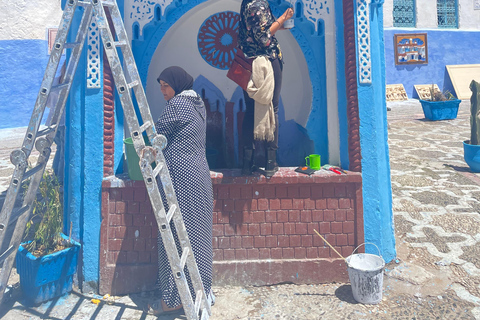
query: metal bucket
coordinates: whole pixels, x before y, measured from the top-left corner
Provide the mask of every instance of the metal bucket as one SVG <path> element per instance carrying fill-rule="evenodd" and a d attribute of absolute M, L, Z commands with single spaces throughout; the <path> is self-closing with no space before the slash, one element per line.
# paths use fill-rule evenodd
<path fill-rule="evenodd" d="M 346 258 L 347 264 L 347 268 L 352 289 L 353 296 L 356 301 L 363 304 L 377 304 L 382 300 L 383 284 L 383 271 L 385 264 L 384 260 L 381 256 L 379 248 L 374 243 L 369 243 L 373 245 L 377 248 L 379 255 L 360 253 L 354 254 L 359 247 L 368 243 L 366 243 L 364 243 L 355 248 L 351 255 Z"/>

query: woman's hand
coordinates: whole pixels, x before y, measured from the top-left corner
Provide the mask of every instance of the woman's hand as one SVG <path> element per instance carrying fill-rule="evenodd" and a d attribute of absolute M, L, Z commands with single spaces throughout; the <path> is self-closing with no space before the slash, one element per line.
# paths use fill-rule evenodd
<path fill-rule="evenodd" d="M 282 26 L 284 22 L 289 19 L 293 17 L 294 12 L 293 8 L 289 8 L 284 12 L 285 13 L 281 16 L 285 18 L 284 19 L 282 24 Z"/>
<path fill-rule="evenodd" d="M 270 31 L 272 35 L 276 33 L 279 30 L 285 29 L 283 27 L 284 22 L 293 17 L 294 13 L 294 12 L 293 8 L 289 8 L 271 25 L 270 30 Z"/>

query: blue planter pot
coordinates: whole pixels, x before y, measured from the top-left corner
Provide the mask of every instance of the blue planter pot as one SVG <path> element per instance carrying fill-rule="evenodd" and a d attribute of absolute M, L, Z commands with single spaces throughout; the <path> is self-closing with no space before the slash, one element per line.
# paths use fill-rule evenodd
<path fill-rule="evenodd" d="M 71 291 L 73 282 L 73 276 L 76 271 L 79 250 L 80 244 L 72 240 L 73 246 L 63 250 L 38 258 L 34 256 L 23 247 L 26 243 L 22 243 L 16 256 L 16 262 L 17 272 L 20 277 L 20 285 L 27 304 L 32 304 L 36 305 L 62 295 Z M 68 239 L 68 237 L 62 234 L 63 239 Z"/>
<path fill-rule="evenodd" d="M 438 120 L 447 120 L 454 119 L 457 117 L 459 105 L 461 101 L 459 98 L 455 100 L 439 101 L 432 101 L 420 100 L 424 114 L 427 119 L 435 121 Z"/>
<path fill-rule="evenodd" d="M 469 140 L 463 142 L 464 150 L 464 159 L 467 164 L 473 172 L 480 172 L 480 145 L 471 145 Z"/>

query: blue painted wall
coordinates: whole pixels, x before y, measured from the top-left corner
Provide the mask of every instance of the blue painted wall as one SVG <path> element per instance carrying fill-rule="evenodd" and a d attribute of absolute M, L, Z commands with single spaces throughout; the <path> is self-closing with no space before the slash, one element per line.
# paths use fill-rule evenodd
<path fill-rule="evenodd" d="M 301 48 L 308 65 L 310 80 L 312 84 L 312 103 L 311 110 L 306 127 L 306 134 L 313 142 L 315 153 L 321 155 L 322 163 L 329 163 L 329 152 L 327 104 L 327 79 L 325 60 L 325 37 L 323 20 L 318 24 L 322 25 L 315 32 L 315 25 L 303 15 L 303 12 L 297 10 L 294 15 L 295 27 L 290 30 Z M 283 2 L 280 6 L 271 2 L 271 7 L 273 14 L 277 17 L 281 16 L 290 5 L 290 3 Z M 295 163 L 288 163 L 289 166 L 295 166 Z"/>
<path fill-rule="evenodd" d="M 49 58 L 46 40 L 4 40 L 0 42 L 0 74 L 2 78 L 0 82 L 0 113 L 2 121 L 0 121 L 0 129 L 28 126 L 43 77 Z"/>
<path fill-rule="evenodd" d="M 409 98 L 418 98 L 413 85 L 428 84 L 436 83 L 442 91 L 447 90 L 454 93 L 454 90 L 446 69 L 446 65 L 471 64 L 480 64 L 480 31 L 438 30 L 404 29 L 400 28 L 389 28 L 384 30 L 385 48 L 386 76 L 386 84 L 403 84 Z M 394 50 L 394 34 L 398 33 L 427 33 L 428 60 L 428 64 L 424 65 L 395 65 Z"/>
<path fill-rule="evenodd" d="M 387 137 L 386 103 L 385 92 L 385 67 L 383 33 L 383 8 L 372 4 L 370 12 L 370 43 L 372 84 L 360 84 L 357 76 L 360 125 L 360 135 L 362 158 L 363 200 L 365 242 L 374 244 L 378 246 L 385 261 L 389 262 L 396 257 L 393 223 L 392 198 L 390 174 L 389 155 Z M 366 252 L 378 254 L 377 250 L 374 246 L 366 245 Z"/>
<path fill-rule="evenodd" d="M 101 213 L 101 188 L 103 177 L 103 89 L 86 89 L 87 61 L 86 44 L 79 62 L 66 107 L 65 163 L 65 178 L 64 182 L 65 194 L 64 198 L 66 222 L 65 229 L 72 223 L 72 237 L 82 244 L 80 259 L 79 279 L 81 286 L 88 284 L 91 288 L 96 288 L 99 276 L 100 233 Z M 74 41 L 82 16 L 81 12 L 77 10 L 70 30 L 69 41 Z M 103 74 L 102 66 L 98 73 Z"/>

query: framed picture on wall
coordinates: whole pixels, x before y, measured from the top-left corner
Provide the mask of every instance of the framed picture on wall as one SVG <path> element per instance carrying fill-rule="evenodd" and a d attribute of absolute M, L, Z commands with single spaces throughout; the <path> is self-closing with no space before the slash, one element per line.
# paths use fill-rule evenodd
<path fill-rule="evenodd" d="M 427 33 L 417 33 L 413 34 L 395 34 L 394 37 L 395 61 L 396 65 L 424 64 L 428 64 L 428 54 L 427 37 Z"/>

